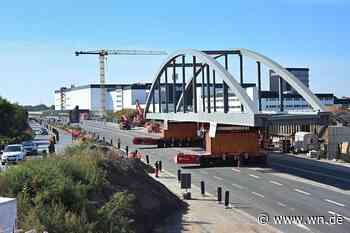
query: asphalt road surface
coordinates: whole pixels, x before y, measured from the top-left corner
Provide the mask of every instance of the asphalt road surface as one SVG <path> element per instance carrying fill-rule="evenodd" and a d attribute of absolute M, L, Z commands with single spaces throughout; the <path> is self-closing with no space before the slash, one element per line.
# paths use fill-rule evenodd
<path fill-rule="evenodd" d="M 138 146 L 132 145 L 132 137 L 137 136 L 146 136 L 141 130 L 131 130 L 127 131 L 100 124 L 86 127 L 88 131 L 96 133 L 107 140 L 121 139 L 122 147 L 129 146 L 129 151 L 137 149 L 150 156 L 151 163 L 161 159 L 164 169 L 171 173 L 176 174 L 179 168 L 182 172 L 191 173 L 193 184 L 199 186 L 200 181 L 205 181 L 206 191 L 212 194 L 216 194 L 217 187 L 222 187 L 223 191 L 229 191 L 231 205 L 235 208 L 240 208 L 254 217 L 262 213 L 270 215 L 269 223 L 284 232 L 305 232 L 346 233 L 350 232 L 350 168 L 324 163 L 315 160 L 304 159 L 284 154 L 270 153 L 268 161 L 268 166 L 263 168 L 251 167 L 234 168 L 230 167 L 220 167 L 202 168 L 195 166 L 182 167 L 175 164 L 173 159 L 177 152 L 181 151 L 181 148 L 157 148 L 153 146 Z M 323 216 L 325 221 L 329 221 L 330 217 L 341 215 L 342 224 L 323 224 L 314 222 L 308 223 L 305 217 L 301 223 L 281 224 L 274 224 L 273 216 Z"/>

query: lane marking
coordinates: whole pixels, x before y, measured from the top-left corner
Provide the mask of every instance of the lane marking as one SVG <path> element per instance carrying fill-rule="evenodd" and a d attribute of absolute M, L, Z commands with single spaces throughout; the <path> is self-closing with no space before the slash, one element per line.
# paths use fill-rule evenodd
<path fill-rule="evenodd" d="M 264 195 L 260 194 L 261 193 L 251 192 L 252 194 L 258 196 L 262 198 L 264 198 Z"/>
<path fill-rule="evenodd" d="M 240 169 L 232 168 L 232 170 L 236 172 L 240 172 Z"/>
<path fill-rule="evenodd" d="M 279 202 L 277 202 L 278 205 L 284 207 L 288 206 L 287 205 L 283 203 Z"/>
<path fill-rule="evenodd" d="M 307 195 L 311 195 L 311 194 L 302 190 L 298 189 L 294 189 L 294 191 L 295 191 L 302 194 Z"/>
<path fill-rule="evenodd" d="M 223 180 L 223 178 L 217 176 L 213 176 L 214 178 L 219 180 Z"/>
<path fill-rule="evenodd" d="M 334 204 L 341 207 L 345 207 L 345 205 L 341 203 L 331 200 L 328 199 L 324 199 L 324 201 Z"/>
<path fill-rule="evenodd" d="M 231 185 L 239 189 L 244 189 L 244 187 L 240 185 L 233 183 Z"/>
<path fill-rule="evenodd" d="M 311 231 L 310 228 L 309 228 L 306 226 L 302 224 L 294 222 L 295 225 L 299 227 L 308 231 Z"/>
<path fill-rule="evenodd" d="M 271 180 L 268 182 L 279 186 L 283 186 L 283 184 L 276 181 Z"/>
<path fill-rule="evenodd" d="M 350 222 L 350 218 L 340 214 L 332 211 L 328 211 L 329 214 L 341 216 L 342 217 L 346 220 Z"/>
<path fill-rule="evenodd" d="M 250 176 L 257 179 L 260 179 L 260 176 L 255 175 L 251 174 L 247 174 Z"/>

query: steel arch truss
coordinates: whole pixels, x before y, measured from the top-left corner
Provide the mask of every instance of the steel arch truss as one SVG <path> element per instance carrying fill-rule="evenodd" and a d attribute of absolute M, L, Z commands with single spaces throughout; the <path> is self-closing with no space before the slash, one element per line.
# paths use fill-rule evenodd
<path fill-rule="evenodd" d="M 260 63 L 264 64 L 276 72 L 284 80 L 288 83 L 310 104 L 314 111 L 324 111 L 324 107 L 313 93 L 296 78 L 279 64 L 264 56 L 255 52 L 245 49 L 220 50 L 216 51 L 201 51 L 190 49 L 186 49 L 177 51 L 168 57 L 155 75 L 149 94 L 146 101 L 145 118 L 150 119 L 182 121 L 209 122 L 228 124 L 254 126 L 262 125 L 267 116 L 261 113 L 261 106 L 260 97 L 258 107 L 250 98 L 242 87 L 243 83 L 243 56 L 256 60 L 258 67 L 258 95 L 260 96 L 261 87 L 260 72 Z M 228 55 L 237 54 L 240 58 L 240 84 L 228 70 Z M 241 112 L 233 112 L 229 111 L 228 94 L 229 91 L 235 95 L 241 104 Z M 216 106 L 216 89 L 217 85 L 221 85 L 223 104 L 223 111 L 217 111 Z M 201 98 L 197 99 L 198 79 L 201 73 Z M 186 68 L 192 68 L 191 72 L 190 79 L 186 81 Z M 216 59 L 223 56 L 225 59 L 225 65 L 220 64 Z M 217 83 L 216 77 L 221 77 L 221 83 Z M 181 90 L 181 94 L 177 96 L 178 90 Z M 178 80 L 179 74 L 183 78 Z M 164 89 L 165 96 L 161 95 Z M 168 75 L 171 69 L 171 77 Z M 152 111 L 149 110 L 152 104 Z M 201 103 L 197 103 L 199 99 Z M 200 110 L 197 106 L 201 106 Z"/>

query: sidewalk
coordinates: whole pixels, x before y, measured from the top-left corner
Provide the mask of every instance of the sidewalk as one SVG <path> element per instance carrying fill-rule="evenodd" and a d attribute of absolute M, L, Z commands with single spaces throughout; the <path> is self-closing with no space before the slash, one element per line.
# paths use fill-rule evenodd
<path fill-rule="evenodd" d="M 267 225 L 259 225 L 255 218 L 240 210 L 235 208 L 225 209 L 224 204 L 218 204 L 215 197 L 208 194 L 203 197 L 200 192 L 200 188 L 196 186 L 192 185 L 191 193 L 192 197 L 192 200 L 184 200 L 190 207 L 182 213 L 178 213 L 167 219 L 165 223 L 154 231 L 158 233 L 183 233 L 187 232 L 196 233 L 230 233 L 234 232 L 251 233 L 276 233 L 281 231 Z M 151 176 L 167 187 L 171 191 L 182 198 L 182 193 L 177 180 L 177 177 L 165 171 L 162 171 L 159 178 L 154 178 L 153 173 Z"/>

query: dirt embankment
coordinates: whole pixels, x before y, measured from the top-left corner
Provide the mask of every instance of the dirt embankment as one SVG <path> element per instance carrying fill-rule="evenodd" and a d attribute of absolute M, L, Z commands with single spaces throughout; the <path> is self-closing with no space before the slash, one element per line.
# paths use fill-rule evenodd
<path fill-rule="evenodd" d="M 126 191 L 135 195 L 134 214 L 131 216 L 134 222 L 137 233 L 152 232 L 154 227 L 176 211 L 187 207 L 185 202 L 184 202 L 171 192 L 162 184 L 150 177 L 146 172 L 153 170 L 139 160 L 135 159 L 127 159 L 121 158 L 112 161 L 108 160 L 103 163 L 104 170 L 107 172 L 106 176 L 109 184 L 108 184 L 103 188 L 102 195 L 100 194 L 98 198 L 101 203 L 108 201 L 109 199 L 115 192 Z"/>

